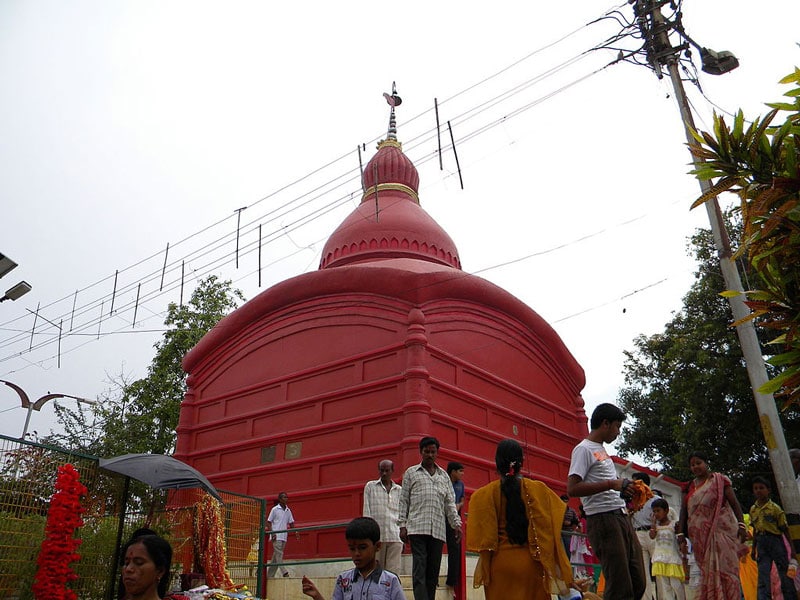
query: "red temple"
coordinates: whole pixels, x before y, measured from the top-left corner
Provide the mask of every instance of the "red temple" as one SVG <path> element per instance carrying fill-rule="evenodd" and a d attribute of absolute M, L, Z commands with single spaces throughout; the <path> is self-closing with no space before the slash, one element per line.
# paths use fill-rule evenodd
<path fill-rule="evenodd" d="M 364 482 L 377 478 L 378 460 L 394 459 L 398 479 L 405 468 L 419 461 L 418 442 L 423 435 L 434 435 L 441 441 L 440 465 L 454 459 L 466 464 L 468 490 L 481 486 L 493 479 L 495 443 L 508 436 L 517 439 L 527 451 L 526 471 L 561 493 L 564 489 L 571 449 L 587 432 L 582 396 L 584 372 L 551 327 L 529 307 L 503 289 L 461 270 L 457 248 L 446 232 L 420 207 L 418 196 L 419 175 L 396 139 L 393 108 L 388 135 L 364 170 L 362 201 L 327 240 L 318 270 L 291 278 L 266 290 L 221 321 L 183 360 L 189 387 L 180 412 L 176 457 L 198 468 L 220 489 L 274 499 L 279 491 L 287 491 L 298 526 L 345 522 L 360 514 Z M 340 529 L 289 549 L 293 556 L 341 555 Z"/>

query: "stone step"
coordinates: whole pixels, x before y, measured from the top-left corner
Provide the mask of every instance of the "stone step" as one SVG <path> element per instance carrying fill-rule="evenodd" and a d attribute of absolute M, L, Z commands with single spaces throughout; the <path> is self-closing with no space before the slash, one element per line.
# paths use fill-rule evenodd
<path fill-rule="evenodd" d="M 269 580 L 267 587 L 267 600 L 308 600 L 308 596 L 303 595 L 301 583 L 302 577 L 291 574 L 289 577 L 279 577 Z M 322 595 L 329 600 L 332 596 L 336 578 L 324 576 L 312 579 Z M 471 576 L 467 582 L 467 600 L 482 600 L 484 597 L 482 589 L 471 589 Z M 410 576 L 400 578 L 407 600 L 413 600 Z M 442 583 L 436 591 L 436 600 L 453 600 L 448 595 L 447 589 Z"/>

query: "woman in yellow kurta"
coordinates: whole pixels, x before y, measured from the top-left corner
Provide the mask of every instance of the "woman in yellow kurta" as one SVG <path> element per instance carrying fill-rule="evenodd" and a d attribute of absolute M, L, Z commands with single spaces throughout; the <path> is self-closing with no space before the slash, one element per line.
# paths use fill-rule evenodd
<path fill-rule="evenodd" d="M 508 439 L 498 443 L 495 460 L 500 479 L 477 490 L 470 498 L 467 526 L 467 550 L 480 553 L 472 584 L 477 588 L 483 584 L 486 600 L 549 600 L 552 593 L 565 594 L 572 583 L 572 570 L 561 540 L 561 530 L 566 504 L 551 490 L 544 483 L 524 478 L 520 475 L 523 459 L 522 449 L 518 442 Z"/>

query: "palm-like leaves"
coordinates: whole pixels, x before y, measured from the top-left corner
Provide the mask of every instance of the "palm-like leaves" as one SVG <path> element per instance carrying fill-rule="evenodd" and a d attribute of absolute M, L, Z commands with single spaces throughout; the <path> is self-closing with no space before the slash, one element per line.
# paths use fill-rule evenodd
<path fill-rule="evenodd" d="M 794 87 L 784 94 L 793 101 L 768 104 L 773 109 L 761 119 L 757 119 L 745 129 L 742 110 L 735 115 L 733 128 L 729 127 L 722 116 L 714 115 L 714 135 L 704 132 L 694 132 L 695 143 L 689 145 L 696 162 L 692 173 L 702 180 L 717 180 L 714 184 L 693 203 L 692 209 L 727 190 L 740 196 L 743 225 L 742 242 L 738 253 L 746 255 L 759 279 L 758 288 L 748 292 L 747 304 L 753 312 L 749 318 L 758 318 L 761 325 L 779 333 L 772 343 L 780 349 L 768 361 L 784 370 L 760 390 L 783 396 L 786 404 L 800 404 L 800 258 L 800 178 L 797 173 L 800 154 L 800 68 L 780 81 Z M 772 122 L 781 110 L 789 114 L 781 125 L 773 127 Z"/>

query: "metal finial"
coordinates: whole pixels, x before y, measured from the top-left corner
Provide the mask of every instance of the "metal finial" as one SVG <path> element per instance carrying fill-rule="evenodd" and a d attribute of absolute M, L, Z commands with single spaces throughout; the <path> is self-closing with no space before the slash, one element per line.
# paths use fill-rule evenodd
<path fill-rule="evenodd" d="M 386 93 L 382 94 L 391 108 L 387 136 L 387 140 L 397 140 L 397 130 L 395 114 L 395 107 L 399 106 L 402 102 L 402 99 L 397 95 L 395 82 L 393 82 L 391 95 Z"/>

